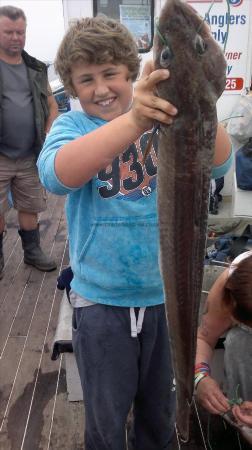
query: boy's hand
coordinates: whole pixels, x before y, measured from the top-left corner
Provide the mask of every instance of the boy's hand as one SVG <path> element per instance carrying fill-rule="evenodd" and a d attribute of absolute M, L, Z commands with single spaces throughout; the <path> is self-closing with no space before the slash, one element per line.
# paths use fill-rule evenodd
<path fill-rule="evenodd" d="M 238 422 L 242 424 L 242 425 L 246 425 L 250 427 L 252 427 L 252 402 L 244 402 L 240 405 L 235 405 L 232 410 L 233 414 Z"/>
<path fill-rule="evenodd" d="M 226 412 L 230 409 L 229 404 L 227 398 L 223 394 L 219 386 L 215 380 L 211 376 L 207 376 L 200 381 L 197 387 L 196 395 L 198 400 L 204 408 L 208 410 L 211 414 L 222 414 Z"/>
<path fill-rule="evenodd" d="M 171 124 L 175 115 L 177 114 L 177 109 L 171 104 L 165 100 L 160 98 L 155 95 L 156 84 L 169 78 L 169 71 L 163 69 L 153 70 L 153 62 L 150 61 L 145 64 L 141 78 L 136 84 L 134 91 L 134 94 L 132 108 L 130 112 L 135 123 L 143 132 L 152 128 L 155 122 L 160 122 L 166 124 Z"/>

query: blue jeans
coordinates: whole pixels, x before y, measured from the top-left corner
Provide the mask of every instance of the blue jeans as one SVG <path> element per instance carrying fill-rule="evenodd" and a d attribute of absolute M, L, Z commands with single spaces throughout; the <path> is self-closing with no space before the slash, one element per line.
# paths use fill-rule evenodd
<path fill-rule="evenodd" d="M 85 409 L 85 450 L 126 450 L 126 423 L 128 414 L 132 404 L 134 413 L 133 428 L 130 433 L 133 438 L 133 445 L 136 450 L 169 450 L 174 433 L 175 413 L 175 394 L 168 336 L 164 305 L 160 305 L 146 308 L 142 330 L 135 339 L 131 337 L 130 315 L 129 308 L 108 306 L 99 304 L 74 309 L 73 318 L 73 345 L 82 385 Z"/>

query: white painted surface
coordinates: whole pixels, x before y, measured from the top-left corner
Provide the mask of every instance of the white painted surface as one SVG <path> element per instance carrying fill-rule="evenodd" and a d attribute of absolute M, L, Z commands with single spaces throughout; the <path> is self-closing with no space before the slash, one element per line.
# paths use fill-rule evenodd
<path fill-rule="evenodd" d="M 233 200 L 232 205 L 233 217 L 247 217 L 251 218 L 252 216 L 252 191 L 248 191 L 240 189 L 237 186 L 235 172 L 233 175 L 234 180 L 233 185 L 233 193 L 232 198 Z"/>
<path fill-rule="evenodd" d="M 27 18 L 27 33 L 25 50 L 33 56 L 43 61 L 48 62 L 54 61 L 56 55 L 57 49 L 64 34 L 64 27 L 63 6 L 61 0 L 0 0 L 0 6 L 9 5 L 15 6 L 23 10 Z"/>
<path fill-rule="evenodd" d="M 83 394 L 79 375 L 75 357 L 73 353 L 65 353 L 66 373 L 67 389 L 68 397 L 68 401 L 74 402 L 75 401 L 83 401 Z"/>

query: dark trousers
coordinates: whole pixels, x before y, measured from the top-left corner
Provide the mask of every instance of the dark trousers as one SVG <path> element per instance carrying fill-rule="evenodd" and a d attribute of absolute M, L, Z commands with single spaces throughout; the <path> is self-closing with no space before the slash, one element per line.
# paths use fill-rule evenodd
<path fill-rule="evenodd" d="M 175 392 L 168 337 L 164 305 L 160 305 L 146 308 L 142 331 L 136 338 L 131 338 L 130 317 L 129 308 L 117 307 L 95 304 L 97 305 L 74 309 L 73 320 L 73 345 L 83 389 L 85 412 L 85 450 L 126 450 L 126 424 L 128 413 L 133 403 L 134 416 L 132 437 L 135 450 L 168 450 L 174 433 L 175 411 Z"/>

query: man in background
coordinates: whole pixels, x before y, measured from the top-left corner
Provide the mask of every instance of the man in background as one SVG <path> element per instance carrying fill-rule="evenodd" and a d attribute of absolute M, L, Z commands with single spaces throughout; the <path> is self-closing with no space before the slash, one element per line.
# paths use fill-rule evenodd
<path fill-rule="evenodd" d="M 46 65 L 28 54 L 24 50 L 26 34 L 26 16 L 21 9 L 11 6 L 2 6 L 0 10 L 0 280 L 3 275 L 4 264 L 3 245 L 3 234 L 5 227 L 4 215 L 8 208 L 8 192 L 11 191 L 14 208 L 18 211 L 18 219 L 20 228 L 18 232 L 21 238 L 24 252 L 24 262 L 34 266 L 41 271 L 50 271 L 56 269 L 56 264 L 45 255 L 40 246 L 40 241 L 38 221 L 38 214 L 46 209 L 46 198 L 45 191 L 40 183 L 36 166 L 36 160 L 43 144 L 46 134 L 49 130 L 53 121 L 58 116 L 58 108 L 49 85 Z"/>

